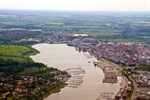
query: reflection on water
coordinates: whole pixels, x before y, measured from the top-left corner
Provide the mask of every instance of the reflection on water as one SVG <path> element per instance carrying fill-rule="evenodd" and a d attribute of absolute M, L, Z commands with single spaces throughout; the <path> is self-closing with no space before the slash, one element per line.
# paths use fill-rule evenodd
<path fill-rule="evenodd" d="M 103 83 L 104 74 L 100 68 L 94 66 L 92 62 L 95 61 L 96 61 L 96 59 L 88 53 L 81 53 L 77 51 L 76 50 L 74 47 L 70 47 L 64 44 L 49 44 L 43 43 L 45 44 L 37 44 L 32 47 L 40 51 L 40 54 L 35 55 L 30 57 L 36 62 L 40 62 L 45 64 L 49 66 L 47 67 L 52 67 L 57 68 L 61 70 L 64 70 L 71 69 L 69 70 L 72 75 L 72 78 L 67 81 L 70 82 L 70 86 L 67 86 L 61 90 L 61 92 L 53 94 L 44 99 L 47 100 L 95 100 L 102 94 L 107 93 L 111 93 L 112 97 L 113 96 L 119 91 L 119 84 L 121 80 L 120 76 L 118 79 L 119 80 L 117 84 Z M 73 88 L 72 86 L 76 86 L 77 84 L 77 87 Z M 83 71 L 85 73 L 80 73 Z M 73 83 L 77 82 L 74 85 Z M 78 69 L 76 68 L 80 68 L 80 70 Z M 79 77 L 79 81 L 78 79 Z"/>

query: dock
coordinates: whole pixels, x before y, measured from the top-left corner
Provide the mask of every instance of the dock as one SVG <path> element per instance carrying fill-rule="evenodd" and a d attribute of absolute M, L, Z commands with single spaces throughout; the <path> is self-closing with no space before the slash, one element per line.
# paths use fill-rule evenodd
<path fill-rule="evenodd" d="M 105 62 L 101 61 L 97 62 L 93 62 L 94 65 L 102 69 L 103 73 L 104 73 L 104 77 L 103 82 L 106 83 L 117 83 L 118 82 L 116 72 L 113 67 L 109 64 Z"/>
<path fill-rule="evenodd" d="M 72 88 L 77 88 L 83 83 L 83 79 L 85 72 L 82 68 L 78 67 L 79 68 L 70 68 L 66 70 L 71 76 L 71 77 L 66 83 L 68 84 L 67 87 Z"/>
<path fill-rule="evenodd" d="M 110 92 L 103 92 L 105 93 L 101 93 L 100 96 L 95 100 L 113 100 L 113 97 L 114 93 Z"/>

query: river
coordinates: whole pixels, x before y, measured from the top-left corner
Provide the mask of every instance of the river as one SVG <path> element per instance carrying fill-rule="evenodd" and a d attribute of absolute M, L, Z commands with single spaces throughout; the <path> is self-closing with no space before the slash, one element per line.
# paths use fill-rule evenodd
<path fill-rule="evenodd" d="M 96 67 L 93 65 L 93 61 L 96 61 L 96 58 L 95 58 L 88 53 L 79 52 L 73 47 L 68 46 L 65 44 L 53 44 L 41 43 L 43 44 L 39 44 L 33 45 L 33 48 L 37 49 L 40 53 L 30 57 L 36 62 L 40 62 L 45 64 L 49 67 L 52 67 L 57 68 L 61 70 L 65 70 L 69 68 L 80 68 L 86 72 L 83 75 L 82 73 L 83 78 L 83 82 L 76 88 L 68 87 L 67 86 L 64 88 L 60 90 L 62 91 L 58 93 L 54 93 L 43 99 L 46 100 L 95 100 L 103 93 L 114 93 L 113 96 L 116 95 L 119 90 L 120 86 L 121 79 L 122 78 L 118 77 L 118 83 L 114 84 L 108 83 L 103 83 L 103 80 L 104 76 L 103 72 L 100 68 Z"/>

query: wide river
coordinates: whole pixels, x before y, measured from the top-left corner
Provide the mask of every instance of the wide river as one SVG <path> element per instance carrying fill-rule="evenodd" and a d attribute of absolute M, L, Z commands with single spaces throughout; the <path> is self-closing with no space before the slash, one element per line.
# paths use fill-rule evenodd
<path fill-rule="evenodd" d="M 62 91 L 58 93 L 54 93 L 50 95 L 46 98 L 43 100 L 95 100 L 103 93 L 114 93 L 113 96 L 119 91 L 121 79 L 122 78 L 118 77 L 118 83 L 114 84 L 107 83 L 103 83 L 103 80 L 104 76 L 103 72 L 100 68 L 96 67 L 93 65 L 93 61 L 96 61 L 96 59 L 88 53 L 81 53 L 77 51 L 76 50 L 74 47 L 67 46 L 66 44 L 53 44 L 41 43 L 43 44 L 39 44 L 33 45 L 33 48 L 37 49 L 40 53 L 30 57 L 36 62 L 40 62 L 45 64 L 49 67 L 52 67 L 57 68 L 61 70 L 65 70 L 69 68 L 80 68 L 85 71 L 85 74 L 83 74 L 83 82 L 77 88 L 67 87 L 67 86 L 61 90 Z"/>

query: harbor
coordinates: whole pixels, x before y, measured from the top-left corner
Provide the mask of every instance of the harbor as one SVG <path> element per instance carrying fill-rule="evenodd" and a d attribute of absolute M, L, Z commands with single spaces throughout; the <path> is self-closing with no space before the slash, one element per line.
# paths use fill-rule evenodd
<path fill-rule="evenodd" d="M 104 76 L 103 70 L 99 68 L 94 66 L 93 62 L 97 62 L 97 59 L 87 52 L 78 52 L 74 47 L 70 47 L 64 44 L 49 44 L 43 43 L 45 44 L 38 44 L 33 46 L 33 48 L 37 49 L 41 53 L 34 56 L 32 56 L 32 59 L 37 62 L 41 62 L 45 64 L 49 67 L 53 67 L 58 69 L 61 70 L 66 71 L 71 74 L 71 78 L 67 81 L 69 85 L 64 88 L 58 93 L 54 93 L 43 99 L 46 100 L 68 100 L 68 97 L 72 97 L 73 99 L 71 100 L 96 100 L 102 94 L 103 98 L 104 97 L 106 96 L 102 93 L 112 93 L 111 96 L 113 99 L 120 89 L 121 77 L 117 77 L 118 82 L 114 84 L 110 83 L 105 83 L 103 82 Z"/>
<path fill-rule="evenodd" d="M 117 74 L 115 73 L 117 73 L 115 69 L 109 64 L 108 65 L 105 61 L 99 60 L 101 61 L 93 62 L 94 65 L 102 69 L 103 73 L 104 73 L 104 77 L 103 82 L 106 83 L 117 83 L 118 79 L 117 81 Z"/>
<path fill-rule="evenodd" d="M 70 68 L 66 70 L 65 71 L 69 73 L 71 76 L 71 77 L 66 83 L 68 84 L 67 87 L 74 88 L 78 88 L 78 86 L 79 86 L 83 83 L 83 79 L 85 72 L 86 71 L 82 70 L 83 69 L 79 67 L 77 68 Z"/>
<path fill-rule="evenodd" d="M 100 96 L 95 100 L 113 100 L 113 97 L 114 93 L 110 92 L 104 92 L 100 94 Z"/>

